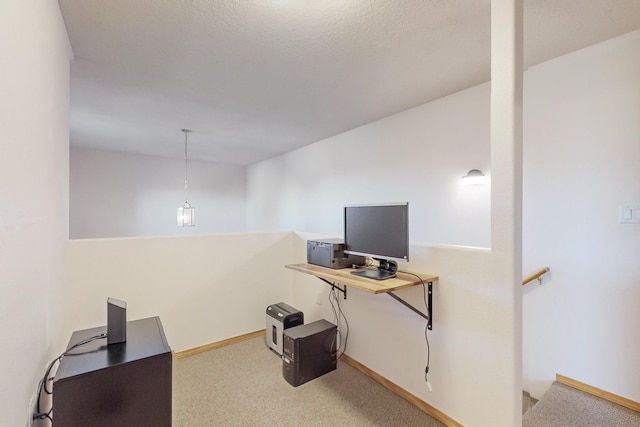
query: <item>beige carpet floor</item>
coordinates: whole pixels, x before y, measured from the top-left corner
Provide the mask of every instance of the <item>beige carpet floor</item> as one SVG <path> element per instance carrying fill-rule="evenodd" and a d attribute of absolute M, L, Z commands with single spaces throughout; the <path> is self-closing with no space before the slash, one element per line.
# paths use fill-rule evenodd
<path fill-rule="evenodd" d="M 336 370 L 297 387 L 292 386 L 282 378 L 281 358 L 267 347 L 264 338 L 258 337 L 181 359 L 174 359 L 173 370 L 173 403 L 174 427 L 230 426 L 402 426 L 439 427 L 443 425 L 405 400 L 340 360 Z"/>
<path fill-rule="evenodd" d="M 554 382 L 550 388 L 542 397 L 523 417 L 523 427 L 552 427 L 556 426 L 563 427 L 640 427 L 640 413 L 578 390 L 558 382 Z"/>

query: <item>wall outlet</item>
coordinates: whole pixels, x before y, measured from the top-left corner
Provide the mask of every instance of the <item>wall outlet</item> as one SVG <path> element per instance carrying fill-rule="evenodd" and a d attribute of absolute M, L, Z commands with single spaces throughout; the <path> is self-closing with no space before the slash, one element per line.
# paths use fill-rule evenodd
<path fill-rule="evenodd" d="M 316 305 L 322 305 L 322 292 L 320 291 L 319 290 L 316 294 Z"/>

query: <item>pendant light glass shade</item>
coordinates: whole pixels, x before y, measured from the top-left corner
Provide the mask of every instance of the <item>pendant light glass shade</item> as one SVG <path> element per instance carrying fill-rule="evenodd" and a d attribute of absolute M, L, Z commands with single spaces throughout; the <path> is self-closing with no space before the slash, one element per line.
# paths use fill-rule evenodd
<path fill-rule="evenodd" d="M 185 136 L 184 147 L 185 156 L 184 177 L 184 189 L 185 199 L 183 204 L 177 208 L 177 227 L 190 227 L 195 226 L 195 208 L 188 203 L 187 198 L 187 185 L 188 181 L 187 170 L 187 164 L 188 160 L 187 151 L 187 134 L 192 131 L 187 129 L 181 129 Z"/>
<path fill-rule="evenodd" d="M 186 200 L 183 205 L 177 208 L 177 225 L 183 227 L 189 227 L 195 225 L 195 208 L 191 206 Z"/>

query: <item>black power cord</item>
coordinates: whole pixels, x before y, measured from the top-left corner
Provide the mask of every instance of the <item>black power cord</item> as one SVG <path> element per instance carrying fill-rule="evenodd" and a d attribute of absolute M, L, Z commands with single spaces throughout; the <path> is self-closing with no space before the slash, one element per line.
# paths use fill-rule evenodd
<path fill-rule="evenodd" d="M 71 351 L 79 347 L 95 340 L 107 338 L 107 333 L 103 333 L 80 341 L 72 346 L 51 362 L 48 366 L 42 379 L 39 383 L 36 402 L 36 411 L 32 416 L 32 420 L 42 420 L 47 419 L 53 422 L 52 412 L 53 408 L 51 408 L 46 412 L 41 412 L 40 405 L 41 398 L 43 390 L 46 395 L 50 395 L 53 394 L 53 390 L 49 390 L 46 383 L 54 380 L 55 376 L 50 376 L 53 367 L 58 363 L 66 356 L 71 355 Z"/>
<path fill-rule="evenodd" d="M 432 387 L 428 380 L 428 376 L 430 363 L 430 346 L 428 336 L 428 321 L 426 326 L 425 324 L 425 338 L 427 350 L 427 361 L 425 369 L 424 379 L 429 391 L 432 391 Z M 398 271 L 400 272 L 411 275 L 419 279 L 421 283 L 423 290 L 423 299 L 425 307 L 429 314 L 429 307 L 427 301 L 427 297 L 426 286 L 424 280 L 417 274 L 405 271 Z"/>
<path fill-rule="evenodd" d="M 329 294 L 329 301 L 331 305 L 334 316 L 334 322 L 338 327 L 337 334 L 339 338 L 339 344 L 335 350 L 341 354 L 337 358 L 340 359 L 345 352 L 347 347 L 347 343 L 349 332 L 349 325 L 347 320 L 341 308 L 339 300 L 339 296 L 335 287 L 332 287 Z M 339 326 L 340 316 L 343 320 L 346 328 L 346 332 L 344 335 L 344 341 L 343 339 L 343 335 L 340 330 Z"/>

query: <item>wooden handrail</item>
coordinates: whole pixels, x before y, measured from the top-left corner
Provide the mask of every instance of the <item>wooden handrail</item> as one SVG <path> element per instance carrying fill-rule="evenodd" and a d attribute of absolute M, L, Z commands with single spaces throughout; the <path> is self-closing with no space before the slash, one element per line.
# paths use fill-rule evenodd
<path fill-rule="evenodd" d="M 529 276 L 524 279 L 523 278 L 522 284 L 523 286 L 532 281 L 536 279 L 537 279 L 540 285 L 542 282 L 541 276 L 546 273 L 550 271 L 549 267 L 545 267 Z"/>

